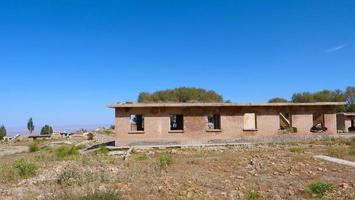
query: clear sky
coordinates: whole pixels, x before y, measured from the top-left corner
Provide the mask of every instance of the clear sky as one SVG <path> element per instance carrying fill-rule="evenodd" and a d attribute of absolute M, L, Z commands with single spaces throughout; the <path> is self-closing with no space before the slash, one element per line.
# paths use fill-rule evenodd
<path fill-rule="evenodd" d="M 183 86 L 194 86 L 215 90 L 234 102 L 263 102 L 275 96 L 290 98 L 293 93 L 299 91 L 315 91 L 323 89 L 342 89 L 355 83 L 355 0 L 334 1 L 320 0 L 274 1 L 182 0 L 141 1 L 69 0 L 29 0 L 23 1 L 12 0 L 0 2 L 0 123 L 12 129 L 21 127 L 25 128 L 28 118 L 33 117 L 37 130 L 45 123 L 58 127 L 110 124 L 114 121 L 113 111 L 105 107 L 109 103 L 127 100 L 135 100 L 140 91 L 152 91 Z"/>

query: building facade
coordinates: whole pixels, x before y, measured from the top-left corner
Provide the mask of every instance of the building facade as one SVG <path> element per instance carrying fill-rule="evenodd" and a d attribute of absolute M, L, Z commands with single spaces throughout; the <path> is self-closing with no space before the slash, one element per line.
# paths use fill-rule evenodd
<path fill-rule="evenodd" d="M 229 141 L 244 137 L 275 136 L 282 134 L 312 134 L 312 132 L 321 132 L 329 134 L 336 134 L 337 130 L 336 107 L 345 103 L 325 102 L 321 103 L 275 103 L 253 104 L 215 103 L 153 103 L 141 104 L 137 103 L 119 104 L 110 105 L 109 107 L 115 109 L 115 127 L 117 135 L 117 144 L 123 145 L 176 144 L 195 144 L 210 143 L 214 141 Z"/>
<path fill-rule="evenodd" d="M 338 131 L 345 132 L 345 133 L 350 132 L 355 132 L 355 113 L 338 113 L 337 116 L 337 127 Z"/>

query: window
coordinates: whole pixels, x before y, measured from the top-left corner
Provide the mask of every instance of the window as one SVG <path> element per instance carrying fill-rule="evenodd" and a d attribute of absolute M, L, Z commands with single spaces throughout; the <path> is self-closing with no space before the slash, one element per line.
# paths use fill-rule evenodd
<path fill-rule="evenodd" d="M 144 131 L 144 116 L 142 115 L 136 114 L 132 114 L 130 115 L 131 131 Z"/>
<path fill-rule="evenodd" d="M 245 113 L 244 116 L 244 130 L 256 130 L 256 117 L 255 113 Z"/>
<path fill-rule="evenodd" d="M 287 130 L 291 128 L 292 127 L 291 124 L 291 114 L 287 112 L 283 113 L 279 113 L 280 123 L 280 130 Z"/>
<path fill-rule="evenodd" d="M 170 130 L 182 130 L 184 129 L 183 120 L 183 115 L 181 114 L 172 114 L 170 117 Z"/>
<path fill-rule="evenodd" d="M 220 115 L 218 114 L 211 114 L 207 116 L 208 120 L 208 129 L 221 129 L 220 119 Z"/>

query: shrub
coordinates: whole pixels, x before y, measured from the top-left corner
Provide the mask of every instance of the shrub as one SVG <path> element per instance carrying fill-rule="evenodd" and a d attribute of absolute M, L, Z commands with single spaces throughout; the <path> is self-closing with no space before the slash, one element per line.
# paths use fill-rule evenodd
<path fill-rule="evenodd" d="M 34 152 L 39 151 L 39 148 L 37 142 L 33 142 L 33 143 L 29 145 L 29 150 L 30 152 Z"/>
<path fill-rule="evenodd" d="M 247 199 L 250 200 L 256 200 L 261 199 L 262 196 L 261 196 L 260 192 L 252 190 L 248 192 L 248 195 Z"/>
<path fill-rule="evenodd" d="M 314 196 L 318 197 L 322 197 L 325 193 L 332 190 L 333 188 L 333 186 L 331 184 L 318 181 L 313 181 L 308 185 L 308 189 L 307 189 L 309 193 L 310 193 Z"/>
<path fill-rule="evenodd" d="M 67 160 L 76 158 L 79 154 L 78 150 L 73 146 L 71 147 L 66 146 L 62 146 L 58 148 L 55 151 L 56 158 L 59 160 Z"/>
<path fill-rule="evenodd" d="M 163 154 L 159 156 L 158 159 L 158 164 L 160 168 L 165 168 L 173 163 L 173 157 L 171 155 L 167 154 Z"/>
<path fill-rule="evenodd" d="M 353 144 L 352 145 L 348 147 L 348 151 L 349 155 L 355 155 L 355 143 Z"/>
<path fill-rule="evenodd" d="M 70 186 L 76 184 L 80 184 L 82 181 L 82 177 L 79 171 L 80 170 L 74 169 L 70 169 L 66 170 L 60 174 L 58 179 L 58 183 L 65 186 Z"/>
<path fill-rule="evenodd" d="M 79 198 L 79 200 L 119 200 L 120 198 L 119 193 L 115 191 L 109 191 L 103 192 L 99 191 L 95 191 L 94 193 L 87 194 L 84 196 Z"/>
<path fill-rule="evenodd" d="M 97 153 L 107 155 L 109 153 L 109 149 L 104 145 L 100 145 L 98 150 L 96 151 Z"/>
<path fill-rule="evenodd" d="M 24 158 L 16 159 L 12 166 L 15 170 L 18 175 L 24 178 L 35 176 L 37 173 L 38 167 L 34 164 Z"/>
<path fill-rule="evenodd" d="M 92 133 L 88 133 L 87 136 L 88 141 L 89 140 L 93 140 L 94 138 L 94 134 Z"/>
<path fill-rule="evenodd" d="M 148 157 L 144 152 L 143 154 L 139 154 L 136 158 L 136 160 L 141 160 L 139 161 L 146 160 L 148 159 Z"/>
<path fill-rule="evenodd" d="M 292 146 L 294 147 L 290 147 L 289 150 L 290 152 L 297 153 L 304 153 L 304 148 L 300 146 Z"/>
<path fill-rule="evenodd" d="M 347 147 L 344 145 L 333 145 L 328 148 L 328 155 L 330 156 L 339 157 L 337 158 L 342 158 L 347 155 L 348 151 Z"/>

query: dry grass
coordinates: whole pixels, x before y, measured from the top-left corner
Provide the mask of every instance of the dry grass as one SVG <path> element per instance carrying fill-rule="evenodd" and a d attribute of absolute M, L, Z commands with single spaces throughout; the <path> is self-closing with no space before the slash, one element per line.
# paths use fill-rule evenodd
<path fill-rule="evenodd" d="M 348 157 L 351 147 L 344 142 L 332 141 L 332 144 L 317 145 L 310 148 L 303 144 L 294 143 L 280 145 L 234 146 L 197 148 L 170 150 L 158 150 L 140 151 L 133 153 L 129 160 L 124 161 L 119 157 L 107 155 L 105 149 L 101 149 L 99 152 L 81 155 L 76 153 L 71 147 L 51 148 L 43 148 L 39 151 L 31 153 L 29 152 L 21 154 L 38 167 L 37 175 L 24 178 L 16 178 L 11 181 L 1 179 L 0 188 L 8 188 L 7 197 L 19 197 L 18 188 L 27 188 L 32 191 L 26 195 L 35 198 L 40 195 L 45 199 L 89 199 L 95 197 L 107 195 L 107 200 L 118 195 L 120 199 L 236 199 L 303 199 L 311 198 L 312 194 L 308 193 L 309 184 L 313 179 L 329 183 L 334 186 L 332 191 L 326 191 L 324 198 L 336 198 L 351 199 L 355 197 L 352 189 L 338 188 L 339 184 L 345 183 L 352 187 L 355 179 L 353 168 L 313 159 L 312 155 L 321 152 L 327 152 L 328 148 L 342 146 L 346 147 Z M 11 166 L 15 159 L 0 164 L 0 169 L 6 169 L 6 166 Z M 49 177 L 46 182 L 38 177 Z M 19 184 L 25 179 L 26 184 Z"/>

